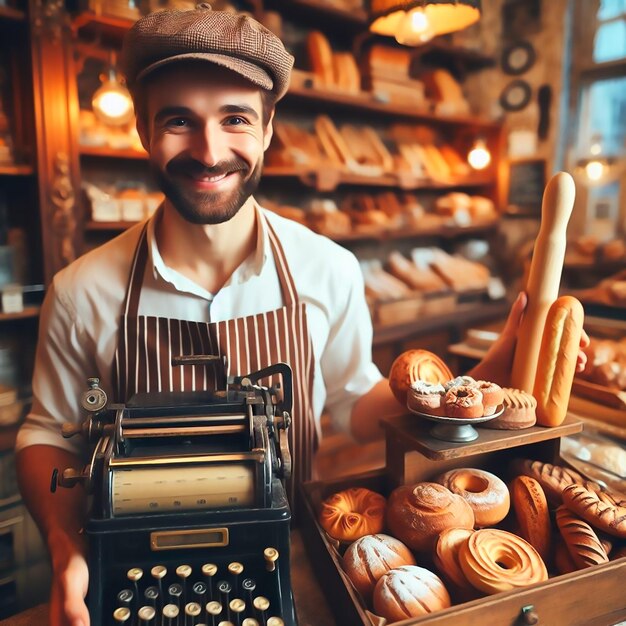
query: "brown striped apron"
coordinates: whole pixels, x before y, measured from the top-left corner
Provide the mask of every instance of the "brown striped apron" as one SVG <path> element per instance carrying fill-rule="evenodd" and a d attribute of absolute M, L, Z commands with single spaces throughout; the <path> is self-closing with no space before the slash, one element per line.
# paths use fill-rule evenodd
<path fill-rule="evenodd" d="M 292 476 L 287 486 L 289 499 L 294 506 L 294 486 L 311 478 L 312 460 L 316 439 L 312 399 L 314 367 L 312 345 L 308 330 L 305 306 L 299 299 L 283 249 L 272 227 L 262 213 L 257 213 L 266 225 L 280 284 L 284 306 L 275 310 L 214 323 L 198 322 L 139 315 L 139 299 L 149 256 L 148 249 L 147 227 L 143 228 L 133 259 L 118 334 L 118 344 L 113 365 L 113 381 L 117 402 L 126 403 L 133 394 L 145 392 L 211 390 L 224 387 L 215 369 L 196 365 L 171 366 L 171 356 L 212 354 L 227 357 L 227 376 L 245 375 L 279 362 L 286 362 L 292 367 L 294 384 L 293 395 L 292 424 L 288 434 L 292 461 Z M 259 384 L 270 385 L 280 382 L 271 377 Z"/>

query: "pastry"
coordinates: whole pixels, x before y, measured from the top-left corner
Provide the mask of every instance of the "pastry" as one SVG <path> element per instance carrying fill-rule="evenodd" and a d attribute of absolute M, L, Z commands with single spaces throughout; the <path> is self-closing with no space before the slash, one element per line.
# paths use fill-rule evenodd
<path fill-rule="evenodd" d="M 443 383 L 453 377 L 451 372 L 442 360 L 432 352 L 417 349 L 406 351 L 396 358 L 391 367 L 389 375 L 389 385 L 394 395 L 403 406 L 407 406 L 407 393 L 412 383 L 418 380 L 434 383 Z"/>
<path fill-rule="evenodd" d="M 525 540 L 509 532 L 495 529 L 482 529 L 473 533 L 459 550 L 459 561 L 463 572 L 470 583 L 484 593 L 491 594 L 527 586 L 547 580 L 548 576 L 545 564 L 538 552 Z"/>
<path fill-rule="evenodd" d="M 482 425 L 486 427 L 496 429 L 514 430 L 528 428 L 536 424 L 536 415 L 535 411 L 537 403 L 532 395 L 520 390 L 508 388 L 503 388 L 503 413 L 496 418 Z"/>
<path fill-rule="evenodd" d="M 445 393 L 444 402 L 446 415 L 450 417 L 466 419 L 473 418 L 478 418 L 483 416 L 483 399 L 482 394 L 476 387 L 461 386 L 451 388 Z"/>
<path fill-rule="evenodd" d="M 388 572 L 379 579 L 374 590 L 373 601 L 374 612 L 383 617 L 390 623 L 431 613 L 451 606 L 450 597 L 442 581 L 435 574 L 424 568 L 416 566 L 403 566 Z"/>
<path fill-rule="evenodd" d="M 464 528 L 450 528 L 441 532 L 436 542 L 433 557 L 433 561 L 440 573 L 450 584 L 453 590 L 460 592 L 462 596 L 466 597 L 475 595 L 475 590 L 468 582 L 460 566 L 458 557 L 459 549 L 468 539 L 474 531 Z"/>
<path fill-rule="evenodd" d="M 451 527 L 472 529 L 474 525 L 474 515 L 470 505 L 463 499 L 438 483 L 423 482 L 413 485 L 404 485 L 395 489 L 389 497 L 387 509 L 387 524 L 392 534 L 413 550 L 427 552 L 431 550 L 437 537 L 441 531 Z"/>
<path fill-rule="evenodd" d="M 505 483 L 498 477 L 487 471 L 471 468 L 461 468 L 448 471 L 436 478 L 435 482 L 442 484 L 452 492 L 462 497 L 470 506 L 474 513 L 476 527 L 480 528 L 497 524 L 505 518 L 510 508 L 510 500 L 509 491 Z"/>
<path fill-rule="evenodd" d="M 431 383 L 418 380 L 411 384 L 410 390 L 407 395 L 407 407 L 414 411 L 440 416 L 445 416 L 445 411 L 443 401 L 444 393 L 444 389 L 442 385 L 437 383 Z"/>
<path fill-rule="evenodd" d="M 608 556 L 598 537 L 589 524 L 570 511 L 566 506 L 562 505 L 556 510 L 556 522 L 567 549 L 573 561 L 579 569 L 608 562 Z"/>
<path fill-rule="evenodd" d="M 574 484 L 565 488 L 562 493 L 563 503 L 567 508 L 578 515 L 594 527 L 613 536 L 626 538 L 626 499 L 607 492 L 598 492 L 591 490 L 580 484 Z"/>
<path fill-rule="evenodd" d="M 464 375 L 466 376 L 458 376 L 444 383 L 445 392 L 454 387 L 465 386 L 471 387 L 476 385 L 475 379 L 470 376 Z"/>
<path fill-rule="evenodd" d="M 380 577 L 388 571 L 404 565 L 416 565 L 415 559 L 409 549 L 400 541 L 388 535 L 381 534 L 363 536 L 350 545 L 343 556 L 343 567 L 354 586 L 369 604 L 375 586 Z"/>
<path fill-rule="evenodd" d="M 518 476 L 511 482 L 510 491 L 512 501 L 521 536 L 534 547 L 546 562 L 550 554 L 551 536 L 551 524 L 547 501 L 544 491 L 538 481 L 528 476 Z"/>
<path fill-rule="evenodd" d="M 575 372 L 581 337 L 583 331 L 584 311 L 580 301 L 570 296 L 562 296 L 553 303 L 548 312 L 539 354 L 533 394 L 537 401 L 537 423 L 543 426 L 553 427 L 561 424 L 565 418 Z"/>
<path fill-rule="evenodd" d="M 487 381 L 477 381 L 476 386 L 483 396 L 483 415 L 486 416 L 493 415 L 496 411 L 499 405 L 501 405 L 504 399 L 504 394 L 501 387 L 494 383 Z"/>
<path fill-rule="evenodd" d="M 382 531 L 384 523 L 386 500 L 382 495 L 365 488 L 352 488 L 334 494 L 322 502 L 319 518 L 319 522 L 322 527 L 331 537 L 340 541 L 347 541 L 351 542 L 366 535 L 375 534 Z"/>

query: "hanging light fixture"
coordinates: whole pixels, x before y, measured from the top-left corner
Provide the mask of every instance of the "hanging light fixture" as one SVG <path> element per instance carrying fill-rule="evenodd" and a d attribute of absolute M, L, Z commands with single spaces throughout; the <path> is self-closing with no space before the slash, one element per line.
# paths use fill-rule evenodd
<path fill-rule="evenodd" d="M 600 135 L 594 135 L 589 150 L 589 156 L 578 160 L 578 169 L 583 171 L 587 178 L 589 184 L 595 184 L 603 182 L 607 179 L 615 160 L 603 154 L 602 141 Z"/>
<path fill-rule="evenodd" d="M 132 99 L 126 87 L 120 81 L 118 77 L 115 65 L 115 56 L 112 51 L 111 59 L 108 71 L 103 80 L 101 85 L 94 94 L 92 100 L 92 106 L 94 113 L 99 120 L 108 125 L 119 126 L 126 124 L 133 119 L 134 111 Z"/>
<path fill-rule="evenodd" d="M 381 35 L 394 36 L 398 42 L 407 45 L 420 45 L 433 37 L 464 29 L 477 21 L 480 16 L 481 0 L 371 0 L 371 8 L 370 31 Z"/>
<path fill-rule="evenodd" d="M 491 162 L 491 154 L 484 139 L 477 138 L 467 156 L 468 163 L 474 170 L 482 170 L 488 167 Z"/>

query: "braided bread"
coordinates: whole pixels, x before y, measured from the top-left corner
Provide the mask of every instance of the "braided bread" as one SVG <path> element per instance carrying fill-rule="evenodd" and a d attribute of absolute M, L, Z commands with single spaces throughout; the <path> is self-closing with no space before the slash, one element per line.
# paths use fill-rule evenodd
<path fill-rule="evenodd" d="M 556 521 L 571 557 L 576 566 L 581 569 L 595 565 L 608 562 L 608 557 L 605 550 L 597 536 L 591 527 L 584 521 L 579 518 L 563 505 L 557 509 L 556 516 Z"/>
<path fill-rule="evenodd" d="M 626 499 L 621 500 L 607 492 L 595 492 L 582 485 L 574 484 L 564 489 L 562 494 L 564 504 L 572 511 L 581 517 L 594 527 L 614 536 L 626 538 Z"/>

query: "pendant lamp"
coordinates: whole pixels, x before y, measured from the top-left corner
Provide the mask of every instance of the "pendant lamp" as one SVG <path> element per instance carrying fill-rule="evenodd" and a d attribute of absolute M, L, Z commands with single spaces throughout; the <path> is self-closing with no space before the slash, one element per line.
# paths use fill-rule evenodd
<path fill-rule="evenodd" d="M 434 37 L 464 29 L 479 20 L 481 0 L 371 0 L 371 6 L 370 31 L 381 35 L 394 36 L 399 43 L 406 45 L 420 45 Z"/>

